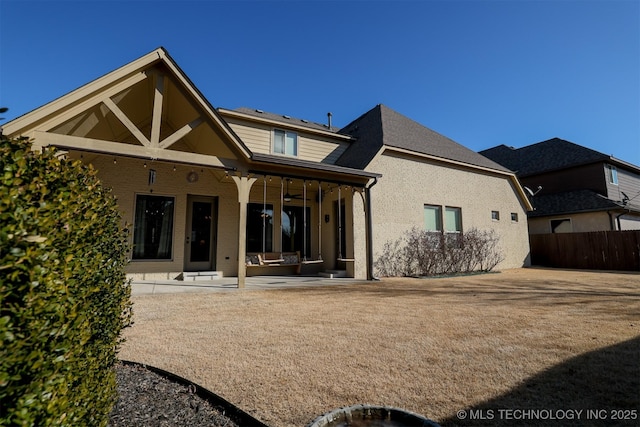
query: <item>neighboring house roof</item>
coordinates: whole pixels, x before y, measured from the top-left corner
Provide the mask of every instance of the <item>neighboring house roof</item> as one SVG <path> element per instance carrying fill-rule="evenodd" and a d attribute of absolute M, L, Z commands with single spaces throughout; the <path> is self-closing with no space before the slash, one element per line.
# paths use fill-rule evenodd
<path fill-rule="evenodd" d="M 518 177 L 524 177 L 566 168 L 598 162 L 606 162 L 623 165 L 640 170 L 638 167 L 600 152 L 588 148 L 559 138 L 554 138 L 517 149 L 505 145 L 501 145 L 479 152 L 483 155 L 503 165 L 516 173 Z"/>
<path fill-rule="evenodd" d="M 362 169 L 366 167 L 383 147 L 398 149 L 442 159 L 490 169 L 502 172 L 510 172 L 507 168 L 422 125 L 383 105 L 379 104 L 340 130 L 340 133 L 350 135 L 356 139 L 337 161 L 338 165 Z"/>
<path fill-rule="evenodd" d="M 584 189 L 551 194 L 546 194 L 537 195 L 531 199 L 535 210 L 528 213 L 530 217 L 538 217 L 567 214 L 601 211 L 612 210 L 619 210 L 625 207 L 621 204 L 613 201 L 591 190 Z"/>

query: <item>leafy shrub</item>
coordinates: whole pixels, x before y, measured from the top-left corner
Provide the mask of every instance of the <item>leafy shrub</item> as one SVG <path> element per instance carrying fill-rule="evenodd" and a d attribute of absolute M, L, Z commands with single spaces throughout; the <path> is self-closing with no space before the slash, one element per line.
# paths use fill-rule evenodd
<path fill-rule="evenodd" d="M 124 270 L 128 248 L 126 232 L 122 228 L 114 196 L 98 180 L 95 170 L 78 162 L 57 158 L 53 148 L 40 153 L 31 151 L 29 140 L 0 138 L 0 264 L 0 426 L 105 425 L 116 395 L 113 367 L 120 342 L 120 332 L 130 319 L 130 288 Z"/>
<path fill-rule="evenodd" d="M 489 272 L 505 259 L 498 245 L 499 240 L 494 230 L 482 231 L 474 228 L 462 234 L 445 234 L 438 232 L 430 232 L 414 228 L 407 232 L 398 240 L 385 242 L 382 253 L 375 262 L 375 267 L 379 276 L 387 277 L 408 276 L 430 276 L 447 274 L 466 273 L 477 271 Z"/>

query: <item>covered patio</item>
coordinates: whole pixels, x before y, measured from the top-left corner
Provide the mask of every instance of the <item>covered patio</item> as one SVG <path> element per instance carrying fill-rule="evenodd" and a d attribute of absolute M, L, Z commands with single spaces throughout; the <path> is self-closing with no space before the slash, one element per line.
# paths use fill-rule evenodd
<path fill-rule="evenodd" d="M 204 97 L 165 51 L 160 48 L 42 107 L 6 124 L 1 131 L 11 137 L 25 136 L 32 139 L 34 151 L 54 146 L 62 157 L 79 160 L 97 169 L 102 182 L 112 189 L 122 212 L 123 224 L 130 232 L 132 248 L 128 276 L 137 281 L 178 279 L 190 272 L 211 273 L 211 277 L 234 277 L 237 287 L 244 288 L 247 275 L 311 274 L 327 270 L 339 270 L 349 277 L 368 278 L 372 277 L 370 198 L 369 188 L 375 184 L 378 174 L 300 158 L 296 156 L 260 152 L 250 149 L 221 114 Z M 295 256 L 296 270 L 287 266 L 286 257 Z M 330 136 L 330 132 L 308 129 L 306 132 Z M 341 144 L 348 140 L 346 136 L 334 136 Z M 302 135 L 306 128 L 295 129 Z"/>

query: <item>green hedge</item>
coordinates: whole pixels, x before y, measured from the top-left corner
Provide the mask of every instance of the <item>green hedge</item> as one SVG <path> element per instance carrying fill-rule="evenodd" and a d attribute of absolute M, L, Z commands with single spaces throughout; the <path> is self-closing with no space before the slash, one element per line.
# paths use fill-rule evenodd
<path fill-rule="evenodd" d="M 30 150 L 31 143 L 24 139 L 9 139 L 3 136 L 0 140 L 0 172 L 2 179 L 0 190 L 0 340 L 0 425 L 45 426 L 55 425 L 84 426 L 105 425 L 116 396 L 116 383 L 113 368 L 121 341 L 120 333 L 130 320 L 130 287 L 124 272 L 128 250 L 127 235 L 122 226 L 115 198 L 98 180 L 95 170 L 76 161 L 58 159 L 51 148 L 39 154 Z"/>

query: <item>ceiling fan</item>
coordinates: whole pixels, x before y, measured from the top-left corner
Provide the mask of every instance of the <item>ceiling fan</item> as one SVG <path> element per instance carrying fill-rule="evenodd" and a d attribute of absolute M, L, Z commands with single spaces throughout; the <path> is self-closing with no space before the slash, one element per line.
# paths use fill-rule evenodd
<path fill-rule="evenodd" d="M 287 190 L 283 197 L 283 199 L 285 202 L 289 202 L 293 199 L 302 199 L 304 195 L 300 194 L 290 194 L 289 191 L 289 185 L 290 179 L 287 179 Z"/>

